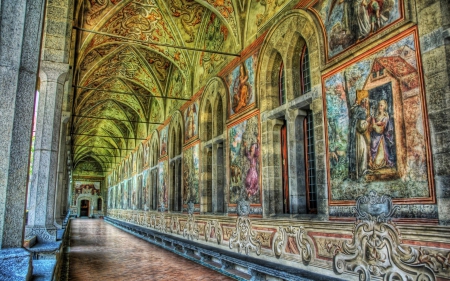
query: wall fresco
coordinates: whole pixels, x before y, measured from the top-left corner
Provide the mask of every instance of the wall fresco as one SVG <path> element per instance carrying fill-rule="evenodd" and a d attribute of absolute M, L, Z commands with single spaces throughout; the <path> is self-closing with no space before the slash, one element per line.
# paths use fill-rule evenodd
<path fill-rule="evenodd" d="M 323 23 L 326 32 L 328 55 L 329 59 L 364 39 L 372 35 L 385 27 L 401 18 L 402 14 L 401 0 L 347 0 L 343 1 L 333 0 L 328 0 L 324 1 L 318 1 L 314 8 L 318 12 Z"/>
<path fill-rule="evenodd" d="M 165 161 L 159 163 L 159 173 L 158 178 L 159 182 L 158 191 L 158 206 L 161 207 L 167 208 L 168 204 L 168 187 L 169 189 L 168 183 L 169 185 L 168 176 L 168 163 L 169 162 Z"/>
<path fill-rule="evenodd" d="M 254 116 L 240 123 L 229 128 L 229 152 L 230 162 L 229 174 L 230 198 L 229 202 L 233 204 L 242 199 L 248 200 L 252 203 L 260 203 L 260 185 L 259 181 L 260 169 L 260 152 L 258 116 Z"/>
<path fill-rule="evenodd" d="M 189 202 L 193 202 L 195 204 L 200 204 L 199 187 L 199 181 L 200 177 L 199 168 L 199 145 L 197 144 L 184 151 L 183 156 L 183 203 L 186 204 Z"/>
<path fill-rule="evenodd" d="M 229 74 L 226 79 L 229 86 L 230 100 L 230 116 L 241 111 L 249 105 L 255 103 L 255 95 L 256 91 L 255 84 L 255 69 L 257 68 L 257 64 L 258 52 L 249 57 Z"/>
<path fill-rule="evenodd" d="M 423 94 L 421 88 L 421 79 L 417 64 L 415 36 L 410 34 L 375 53 L 357 61 L 344 69 L 324 79 L 328 136 L 332 200 L 353 200 L 370 190 L 376 191 L 380 194 L 388 194 L 394 198 L 426 198 L 430 196 L 428 177 L 426 130 L 423 118 Z"/>
<path fill-rule="evenodd" d="M 198 103 L 194 102 L 186 109 L 184 114 L 185 126 L 185 141 L 187 141 L 193 138 L 198 135 Z"/>
<path fill-rule="evenodd" d="M 201 48 L 205 50 L 223 51 L 225 50 L 229 51 L 233 49 L 231 45 L 231 40 L 229 38 L 228 29 L 214 13 L 210 13 L 208 21 L 202 39 Z M 206 81 L 217 73 L 226 60 L 225 56 L 221 54 L 208 52 L 202 52 L 198 55 L 195 69 L 198 79 L 194 79 L 194 90 L 200 89 Z"/>
<path fill-rule="evenodd" d="M 167 126 L 163 128 L 160 133 L 160 142 L 161 144 L 160 155 L 163 156 L 167 155 L 168 149 L 168 126 Z"/>
<path fill-rule="evenodd" d="M 149 170 L 144 170 L 142 174 L 142 195 L 141 199 L 142 205 L 142 209 L 147 210 L 151 209 L 150 208 L 150 175 Z"/>

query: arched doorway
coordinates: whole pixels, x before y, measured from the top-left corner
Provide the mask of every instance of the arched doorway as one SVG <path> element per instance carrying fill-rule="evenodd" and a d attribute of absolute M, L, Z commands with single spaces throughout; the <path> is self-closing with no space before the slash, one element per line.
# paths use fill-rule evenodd
<path fill-rule="evenodd" d="M 89 207 L 90 203 L 89 200 L 81 200 L 80 203 L 80 217 L 86 216 L 89 217 Z"/>

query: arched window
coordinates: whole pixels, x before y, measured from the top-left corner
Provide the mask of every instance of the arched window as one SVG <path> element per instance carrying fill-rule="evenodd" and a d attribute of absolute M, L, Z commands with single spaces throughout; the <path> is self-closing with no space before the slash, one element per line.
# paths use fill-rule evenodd
<path fill-rule="evenodd" d="M 285 83 L 284 64 L 285 63 L 281 62 L 279 70 L 279 77 L 278 81 L 279 89 L 279 99 L 280 105 L 282 105 L 286 103 L 286 94 Z"/>
<path fill-rule="evenodd" d="M 301 88 L 301 94 L 304 94 L 310 91 L 311 89 L 310 72 L 309 57 L 307 45 L 305 44 L 302 51 L 300 55 L 300 62 Z"/>

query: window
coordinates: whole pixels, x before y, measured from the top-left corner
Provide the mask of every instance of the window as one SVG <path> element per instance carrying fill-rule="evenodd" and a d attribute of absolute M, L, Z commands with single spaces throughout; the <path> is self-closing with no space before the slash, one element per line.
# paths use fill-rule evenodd
<path fill-rule="evenodd" d="M 301 53 L 300 59 L 301 61 L 300 65 L 301 69 L 300 73 L 301 77 L 301 93 L 304 94 L 310 91 L 311 90 L 310 71 L 309 57 L 307 45 L 305 44 Z"/>
<path fill-rule="evenodd" d="M 307 206 L 307 213 L 317 213 L 317 192 L 316 181 L 315 162 L 314 139 L 314 134 L 313 119 L 312 112 L 308 111 L 306 118 L 304 120 L 304 131 L 305 133 L 304 138 L 305 146 L 304 144 L 306 157 L 305 161 L 306 175 L 306 184 Z"/>
<path fill-rule="evenodd" d="M 284 63 L 282 62 L 280 66 L 279 75 L 279 99 L 280 105 L 282 105 L 286 103 L 286 96 L 284 70 Z"/>

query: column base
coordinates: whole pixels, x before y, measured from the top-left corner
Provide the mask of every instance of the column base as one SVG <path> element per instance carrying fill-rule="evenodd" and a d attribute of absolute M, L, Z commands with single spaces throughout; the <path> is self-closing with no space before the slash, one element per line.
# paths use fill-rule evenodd
<path fill-rule="evenodd" d="M 32 271 L 31 254 L 25 250 L 21 248 L 14 248 L 10 249 L 6 249 L 0 250 L 0 280 L 17 281 L 26 281 L 30 280 L 32 275 Z"/>

